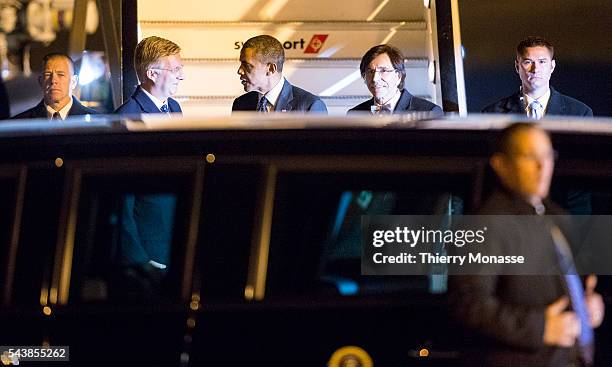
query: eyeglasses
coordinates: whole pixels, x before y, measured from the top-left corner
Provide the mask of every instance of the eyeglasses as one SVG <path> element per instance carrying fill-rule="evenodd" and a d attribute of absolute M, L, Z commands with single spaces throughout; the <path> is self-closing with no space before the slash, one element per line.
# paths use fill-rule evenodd
<path fill-rule="evenodd" d="M 365 71 L 365 75 L 370 78 L 374 76 L 377 72 L 378 73 L 383 77 L 388 76 L 392 73 L 396 72 L 396 69 L 378 68 L 374 69 L 368 69 Z"/>
<path fill-rule="evenodd" d="M 182 66 L 178 66 L 172 69 L 160 68 L 151 68 L 149 69 L 156 70 L 161 70 L 168 71 L 174 74 L 178 74 L 179 73 L 183 70 L 183 66 L 181 65 Z"/>

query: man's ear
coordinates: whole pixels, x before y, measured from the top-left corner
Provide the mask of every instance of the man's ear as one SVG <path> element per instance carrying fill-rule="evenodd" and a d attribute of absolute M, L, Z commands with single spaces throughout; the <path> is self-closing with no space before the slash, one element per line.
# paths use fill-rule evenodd
<path fill-rule="evenodd" d="M 502 177 L 505 166 L 505 157 L 500 153 L 496 153 L 489 159 L 489 163 L 491 167 L 498 177 Z"/>
<path fill-rule="evenodd" d="M 146 77 L 154 82 L 155 82 L 157 78 L 158 72 L 153 69 L 148 69 L 146 72 Z"/>
<path fill-rule="evenodd" d="M 556 62 L 555 59 L 552 59 L 551 62 L 551 75 L 554 71 L 556 66 Z"/>
<path fill-rule="evenodd" d="M 518 74 L 519 72 L 519 65 L 518 60 L 515 59 L 514 64 L 516 73 Z"/>
<path fill-rule="evenodd" d="M 70 90 L 72 91 L 76 88 L 78 81 L 78 75 L 73 75 L 71 78 L 70 86 Z"/>
<path fill-rule="evenodd" d="M 267 67 L 268 69 L 267 74 L 272 74 L 276 73 L 278 69 L 276 64 L 272 63 L 268 63 Z"/>

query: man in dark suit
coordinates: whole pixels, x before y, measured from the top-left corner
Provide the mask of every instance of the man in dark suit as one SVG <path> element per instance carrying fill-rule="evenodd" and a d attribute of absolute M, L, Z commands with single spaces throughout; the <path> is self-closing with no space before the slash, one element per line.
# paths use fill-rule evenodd
<path fill-rule="evenodd" d="M 484 108 L 482 112 L 487 113 L 498 113 L 525 114 L 529 117 L 538 120 L 547 115 L 588 116 L 593 116 L 592 109 L 580 101 L 560 93 L 550 86 L 550 78 L 556 67 L 556 62 L 554 58 L 554 47 L 550 42 L 540 37 L 527 37 L 518 44 L 516 50 L 515 69 L 521 80 L 521 88 L 510 96 L 504 98 Z M 553 195 L 561 205 L 573 214 L 591 214 L 591 195 L 581 190 L 571 190 L 567 192 L 558 192 Z"/>
<path fill-rule="evenodd" d="M 119 296 L 124 299 L 137 301 L 146 300 L 157 300 L 162 294 L 162 286 L 171 258 L 171 248 L 175 211 L 177 199 L 174 193 L 161 192 L 141 194 L 128 194 L 123 197 L 119 242 L 119 262 L 122 267 Z M 114 112 L 118 114 L 127 115 L 174 113 L 181 114 L 181 108 L 177 101 L 170 97 L 176 93 L 178 85 L 184 78 L 179 46 L 173 42 L 156 36 L 144 38 L 136 47 L 134 57 L 134 65 L 140 84 L 130 98 Z"/>
<path fill-rule="evenodd" d="M 304 112 L 327 113 L 326 105 L 318 96 L 290 84 L 282 75 L 283 66 L 285 58 L 283 45 L 276 39 L 268 35 L 260 35 L 246 40 L 240 53 L 240 66 L 237 71 L 244 89 L 247 93 L 235 99 L 232 106 L 232 111 L 258 111 L 263 113 L 276 112 Z"/>
<path fill-rule="evenodd" d="M 56 120 L 64 120 L 68 116 L 92 114 L 97 114 L 98 112 L 90 108 L 84 106 L 72 94 L 78 82 L 78 77 L 75 73 L 74 61 L 68 55 L 61 53 L 51 53 L 44 56 L 42 73 L 39 77 L 39 81 L 43 94 L 43 98 L 39 104 L 13 117 L 13 119 L 25 119 L 46 118 Z"/>
<path fill-rule="evenodd" d="M 517 92 L 494 103 L 484 108 L 482 112 L 487 113 L 503 113 L 524 114 L 535 119 L 540 119 L 546 115 L 594 116 L 592 109 L 585 104 L 575 99 L 560 93 L 550 86 L 550 78 L 556 67 L 556 62 L 554 58 L 554 47 L 550 42 L 540 37 L 528 37 L 519 43 L 516 50 L 515 69 L 521 80 L 521 87 Z"/>
<path fill-rule="evenodd" d="M 594 275 L 588 277 L 584 288 L 577 274 L 568 270 L 574 267 L 567 236 L 556 223 L 559 218 L 544 216 L 544 214 L 562 214 L 547 198 L 554 167 L 554 152 L 548 135 L 534 124 L 513 124 L 502 132 L 490 163 L 500 182 L 500 186 L 479 211 L 479 215 L 499 215 L 495 217 L 482 217 L 489 221 L 487 240 L 484 245 L 489 253 L 497 255 L 515 255 L 524 248 L 525 262 L 542 270 L 538 275 L 505 275 L 503 264 L 494 275 L 472 275 L 454 276 L 449 279 L 451 310 L 459 322 L 476 334 L 477 339 L 471 339 L 470 349 L 476 349 L 467 359 L 468 366 L 545 366 L 591 366 L 593 360 L 594 330 L 603 320 L 604 306 L 601 296 L 594 291 L 596 280 Z"/>
<path fill-rule="evenodd" d="M 409 113 L 418 111 L 427 112 L 429 117 L 441 116 L 443 112 L 440 107 L 424 99 L 413 96 L 404 88 L 406 75 L 403 56 L 400 50 L 390 45 L 383 44 L 375 46 L 368 50 L 362 58 L 360 65 L 361 74 L 373 98 L 362 103 L 350 109 L 348 114 L 369 112 L 375 114 L 396 114 Z"/>
<path fill-rule="evenodd" d="M 130 98 L 114 112 L 118 114 L 167 113 L 182 113 L 181 108 L 177 101 L 169 97 L 176 93 L 179 83 L 184 79 L 183 68 L 180 54 L 181 48 L 173 42 L 153 35 L 144 39 L 136 46 L 134 58 L 134 67 L 140 83 Z"/>

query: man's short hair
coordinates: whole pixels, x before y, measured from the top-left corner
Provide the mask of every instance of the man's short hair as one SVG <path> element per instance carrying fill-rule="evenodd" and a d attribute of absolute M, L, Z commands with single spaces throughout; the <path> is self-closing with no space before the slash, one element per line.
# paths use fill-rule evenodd
<path fill-rule="evenodd" d="M 552 60 L 554 57 L 554 46 L 547 40 L 542 37 L 536 36 L 530 36 L 520 41 L 516 48 L 517 59 L 525 54 L 527 48 L 536 47 L 544 47 L 548 49 Z"/>
<path fill-rule="evenodd" d="M 145 38 L 139 42 L 135 49 L 134 56 L 134 68 L 141 83 L 146 80 L 146 72 L 159 61 L 160 58 L 173 55 L 180 53 L 181 49 L 177 44 L 169 40 L 155 36 L 151 36 L 146 38 Z"/>
<path fill-rule="evenodd" d="M 392 64 L 394 69 L 400 73 L 400 84 L 397 86 L 400 90 L 404 88 L 404 83 L 406 75 L 404 63 L 404 57 L 401 51 L 397 48 L 391 45 L 386 44 L 382 44 L 370 48 L 363 56 L 360 63 L 360 68 L 361 76 L 365 79 L 368 66 L 376 57 L 382 54 L 387 54 Z"/>
<path fill-rule="evenodd" d="M 247 48 L 253 49 L 256 57 L 260 62 L 265 64 L 272 63 L 276 64 L 278 70 L 282 73 L 283 66 L 285 59 L 284 49 L 281 43 L 274 37 L 267 35 L 260 35 L 251 38 L 246 41 L 243 46 L 243 50 Z"/>
<path fill-rule="evenodd" d="M 495 142 L 493 153 L 496 154 L 511 155 L 514 151 L 514 147 L 516 143 L 515 139 L 516 135 L 522 132 L 532 130 L 539 130 L 543 131 L 547 136 L 548 134 L 534 123 L 530 122 L 521 122 L 517 123 L 514 123 L 501 130 Z"/>
<path fill-rule="evenodd" d="M 45 68 L 48 61 L 55 58 L 62 58 L 66 59 L 69 63 L 71 67 L 73 75 L 77 75 L 77 70 L 76 70 L 74 61 L 68 54 L 59 52 L 52 52 L 54 53 L 49 53 L 44 56 L 42 60 L 42 70 L 44 71 Z"/>

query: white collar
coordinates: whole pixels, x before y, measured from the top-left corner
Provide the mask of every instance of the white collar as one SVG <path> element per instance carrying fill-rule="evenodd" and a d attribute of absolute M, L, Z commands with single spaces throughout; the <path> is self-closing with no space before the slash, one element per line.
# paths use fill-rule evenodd
<path fill-rule="evenodd" d="M 58 111 L 57 111 L 50 106 L 45 103 L 44 103 L 47 113 L 47 118 L 52 119 L 53 115 L 55 112 L 59 112 L 60 115 L 62 120 L 65 120 L 73 104 L 73 101 L 72 96 L 69 101 L 63 108 Z"/>
<path fill-rule="evenodd" d="M 269 91 L 265 94 L 264 95 L 268 102 L 271 106 L 271 110 L 273 111 L 278 101 L 281 92 L 284 85 L 285 78 L 282 75 L 281 77 L 277 84 Z"/>
<path fill-rule="evenodd" d="M 165 104 L 167 104 L 167 100 L 163 101 L 154 96 L 141 86 L 142 91 L 147 95 L 160 111 L 161 111 L 161 107 Z M 169 104 L 168 107 L 169 109 Z"/>
<path fill-rule="evenodd" d="M 549 87 L 546 93 L 541 96 L 538 98 L 534 98 L 525 93 L 523 93 L 523 95 L 525 99 L 525 111 L 529 116 L 529 107 L 532 102 L 537 100 L 542 106 L 543 108 L 543 114 L 545 114 L 549 100 L 551 95 L 551 91 Z"/>

